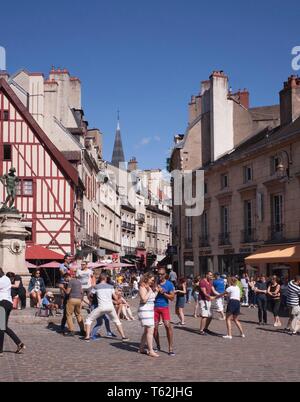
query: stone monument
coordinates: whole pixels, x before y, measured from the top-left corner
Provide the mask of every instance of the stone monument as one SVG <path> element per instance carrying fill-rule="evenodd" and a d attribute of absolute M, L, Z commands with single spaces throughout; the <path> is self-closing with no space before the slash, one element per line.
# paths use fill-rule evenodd
<path fill-rule="evenodd" d="M 2 267 L 5 272 L 13 272 L 22 276 L 24 285 L 26 286 L 29 280 L 30 275 L 25 263 L 25 250 L 26 246 L 25 239 L 29 233 L 25 228 L 24 224 L 21 221 L 22 217 L 14 205 L 19 178 L 15 175 L 16 169 L 14 167 L 10 168 L 9 173 L 0 177 L 0 180 L 6 189 L 7 196 L 5 201 L 0 209 L 0 267 Z"/>

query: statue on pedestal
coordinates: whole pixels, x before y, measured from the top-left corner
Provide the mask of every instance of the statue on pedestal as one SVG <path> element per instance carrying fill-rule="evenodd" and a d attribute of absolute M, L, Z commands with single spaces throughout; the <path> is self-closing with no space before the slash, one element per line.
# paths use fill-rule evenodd
<path fill-rule="evenodd" d="M 11 167 L 8 174 L 4 174 L 4 175 L 0 177 L 0 180 L 5 187 L 6 187 L 7 195 L 5 202 L 4 202 L 2 208 L 1 206 L 0 212 L 12 212 L 17 213 L 19 212 L 13 205 L 15 201 L 17 185 L 20 180 L 15 174 L 16 170 L 14 167 Z"/>

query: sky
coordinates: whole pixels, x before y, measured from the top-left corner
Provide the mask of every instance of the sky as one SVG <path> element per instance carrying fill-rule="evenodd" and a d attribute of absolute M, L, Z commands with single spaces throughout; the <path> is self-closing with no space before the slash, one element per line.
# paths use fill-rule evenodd
<path fill-rule="evenodd" d="M 122 137 L 126 159 L 136 156 L 140 168 L 165 168 L 168 154 L 173 142 L 173 136 L 186 130 L 188 114 L 187 107 L 191 95 L 199 93 L 201 81 L 207 79 L 213 70 L 223 70 L 228 75 L 232 89 L 247 88 L 250 92 L 250 106 L 258 106 L 278 103 L 278 93 L 287 77 L 294 73 L 291 66 L 292 56 L 291 51 L 294 46 L 300 46 L 300 8 L 299 1 L 220 1 L 205 2 L 198 0 L 62 0 L 42 1 L 38 0 L 18 1 L 1 3 L 0 46 L 6 47 L 7 69 L 11 74 L 21 68 L 48 74 L 52 66 L 66 68 L 82 81 L 82 106 L 91 129 L 97 127 L 103 132 L 104 158 L 111 161 L 112 151 L 119 108 Z"/>

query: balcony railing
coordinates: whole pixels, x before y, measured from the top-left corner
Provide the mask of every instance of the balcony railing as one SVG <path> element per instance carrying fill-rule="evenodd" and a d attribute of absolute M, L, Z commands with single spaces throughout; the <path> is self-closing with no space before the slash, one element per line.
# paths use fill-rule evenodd
<path fill-rule="evenodd" d="M 230 233 L 228 232 L 224 233 L 220 233 L 219 236 L 219 245 L 231 245 L 230 237 Z"/>
<path fill-rule="evenodd" d="M 125 255 L 135 255 L 136 253 L 136 249 L 133 247 L 129 247 L 125 246 L 124 249 Z"/>
<path fill-rule="evenodd" d="M 137 244 L 137 248 L 145 248 L 145 242 L 141 241 L 138 241 Z"/>
<path fill-rule="evenodd" d="M 283 224 L 276 224 L 269 227 L 269 240 L 273 242 L 280 242 L 285 240 L 285 225 Z"/>
<path fill-rule="evenodd" d="M 210 245 L 209 242 L 209 236 L 207 235 L 203 235 L 199 237 L 199 247 L 208 247 Z"/>
<path fill-rule="evenodd" d="M 148 232 L 152 232 L 156 233 L 157 231 L 157 226 L 151 225 L 147 225 L 147 230 Z"/>
<path fill-rule="evenodd" d="M 241 243 L 248 243 L 255 242 L 257 241 L 256 236 L 256 229 L 252 228 L 248 228 L 246 229 L 241 231 Z"/>
<path fill-rule="evenodd" d="M 137 213 L 137 219 L 138 223 L 144 223 L 145 221 L 145 214 L 139 213 Z"/>
<path fill-rule="evenodd" d="M 129 223 L 131 222 L 122 221 L 121 224 L 122 228 L 133 231 L 135 231 L 135 224 Z"/>
<path fill-rule="evenodd" d="M 192 247 L 192 239 L 185 239 L 185 248 L 191 249 Z"/>

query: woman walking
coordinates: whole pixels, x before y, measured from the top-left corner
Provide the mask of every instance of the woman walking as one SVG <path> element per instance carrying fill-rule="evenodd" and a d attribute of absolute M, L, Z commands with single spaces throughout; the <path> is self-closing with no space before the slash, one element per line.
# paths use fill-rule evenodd
<path fill-rule="evenodd" d="M 140 282 L 139 294 L 140 296 L 140 304 L 138 310 L 138 316 L 141 323 L 142 327 L 144 327 L 144 332 L 142 336 L 140 345 L 139 349 L 139 353 L 146 354 L 152 357 L 159 357 L 159 355 L 153 351 L 153 345 L 154 321 L 154 302 L 158 292 L 154 287 L 155 277 L 153 273 L 147 272 L 142 278 Z M 147 344 L 148 352 L 145 351 L 145 344 Z"/>
<path fill-rule="evenodd" d="M 281 288 L 280 284 L 278 283 L 276 275 L 272 276 L 271 282 L 268 287 L 267 292 L 268 297 L 269 295 L 270 301 L 270 306 L 273 313 L 274 319 L 274 327 L 279 327 L 282 325 L 279 317 L 279 313 L 281 298 L 280 292 Z"/>
<path fill-rule="evenodd" d="M 241 325 L 238 319 L 238 315 L 240 314 L 240 308 L 241 292 L 239 287 L 237 283 L 238 279 L 234 277 L 230 279 L 230 285 L 223 294 L 218 295 L 217 298 L 222 296 L 227 295 L 229 299 L 227 307 L 226 316 L 227 335 L 223 336 L 224 339 L 232 339 L 232 330 L 231 321 L 233 321 L 239 330 L 241 338 L 246 338 Z"/>
<path fill-rule="evenodd" d="M 180 325 L 185 325 L 184 309 L 187 290 L 186 285 L 186 279 L 182 277 L 179 280 L 179 284 L 176 291 L 175 292 L 177 297 L 176 300 L 176 304 L 175 311 L 180 320 L 181 321 L 177 324 Z"/>
<path fill-rule="evenodd" d="M 25 346 L 17 336 L 8 326 L 9 316 L 11 312 L 13 307 L 11 293 L 11 282 L 7 275 L 6 277 L 1 267 L 0 270 L 0 357 L 3 356 L 4 334 L 5 333 L 12 339 L 17 346 L 17 349 L 15 353 L 19 354 L 23 350 L 25 349 Z M 4 317 L 1 315 L 4 314 Z M 4 318 L 4 322 L 2 321 Z M 4 329 L 3 325 L 4 323 Z"/>

